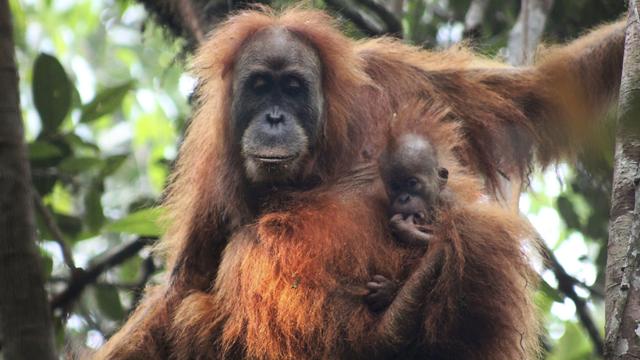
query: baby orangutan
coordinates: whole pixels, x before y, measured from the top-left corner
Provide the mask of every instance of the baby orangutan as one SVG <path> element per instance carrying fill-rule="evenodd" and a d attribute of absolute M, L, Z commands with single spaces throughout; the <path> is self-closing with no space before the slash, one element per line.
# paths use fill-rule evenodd
<path fill-rule="evenodd" d="M 421 136 L 414 134 L 404 134 L 391 145 L 380 158 L 380 171 L 390 203 L 391 218 L 390 223 L 391 230 L 395 235 L 398 242 L 406 245 L 427 247 L 432 238 L 432 226 L 435 219 L 436 206 L 441 199 L 443 190 L 448 178 L 448 169 L 440 167 L 435 149 L 429 141 Z M 370 292 L 365 299 L 372 311 L 381 311 L 389 305 L 395 295 L 398 285 L 394 282 L 381 275 L 375 275 L 372 281 L 366 284 Z"/>
<path fill-rule="evenodd" d="M 420 136 L 413 134 L 406 134 L 397 140 L 396 147 L 388 150 L 383 156 L 380 163 L 381 173 L 391 205 L 391 229 L 396 235 L 397 240 L 403 244 L 427 246 L 431 237 L 431 230 L 428 226 L 433 224 L 435 207 L 447 182 L 448 170 L 439 166 L 437 155 L 435 150 L 429 141 Z"/>

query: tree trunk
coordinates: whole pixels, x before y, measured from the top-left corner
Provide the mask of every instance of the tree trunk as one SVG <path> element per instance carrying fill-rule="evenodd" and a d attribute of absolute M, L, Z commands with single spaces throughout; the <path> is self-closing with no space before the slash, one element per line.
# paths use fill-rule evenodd
<path fill-rule="evenodd" d="M 0 92 L 0 332 L 2 336 L 2 355 L 6 360 L 21 359 L 55 359 L 55 351 L 50 313 L 43 284 L 44 280 L 39 255 L 35 243 L 34 220 L 32 209 L 31 182 L 25 147 L 23 140 L 23 130 L 19 102 L 17 69 L 15 63 L 12 25 L 8 0 L 0 0 L 0 82 L 2 86 Z"/>
<path fill-rule="evenodd" d="M 606 275 L 606 359 L 640 359 L 640 253 L 640 193 L 638 189 L 640 182 L 640 28 L 637 2 L 632 0 L 629 5 L 622 78 L 619 99 L 613 186 Z"/>
<path fill-rule="evenodd" d="M 553 5 L 553 0 L 522 0 L 520 12 L 516 23 L 509 34 L 508 49 L 508 62 L 512 65 L 528 65 L 532 63 L 536 48 L 541 39 L 545 26 L 548 15 Z"/>
<path fill-rule="evenodd" d="M 484 21 L 487 8 L 489 4 L 489 0 L 472 0 L 465 16 L 464 27 L 464 33 L 465 37 L 476 38 L 480 36 L 480 29 Z"/>

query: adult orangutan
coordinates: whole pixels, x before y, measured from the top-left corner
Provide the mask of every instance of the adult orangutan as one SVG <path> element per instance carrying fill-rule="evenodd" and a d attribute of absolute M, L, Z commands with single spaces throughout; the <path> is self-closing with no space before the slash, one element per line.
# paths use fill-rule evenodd
<path fill-rule="evenodd" d="M 343 36 L 323 12 L 293 9 L 276 14 L 268 10 L 241 12 L 219 27 L 199 50 L 193 64 L 200 81 L 198 110 L 188 130 L 168 195 L 171 228 L 164 240 L 170 276 L 166 284 L 150 290 L 128 323 L 99 351 L 97 358 L 133 359 L 148 358 L 232 358 L 265 359 L 361 358 L 368 357 L 502 359 L 526 358 L 535 353 L 536 323 L 528 295 L 533 280 L 521 243 L 529 229 L 511 211 L 503 210 L 496 199 L 504 194 L 501 179 L 524 180 L 534 159 L 544 165 L 572 152 L 583 128 L 598 116 L 618 90 L 624 35 L 622 24 L 603 27 L 567 46 L 553 50 L 535 67 L 519 69 L 476 58 L 464 48 L 432 53 L 384 39 L 355 42 Z M 428 136 L 450 173 L 448 185 L 455 197 L 455 206 L 442 214 L 443 222 L 457 226 L 433 230 L 439 243 L 424 254 L 396 245 L 387 225 L 388 202 L 374 165 L 384 145 L 392 119 Z M 404 284 L 387 310 L 372 314 L 365 304 L 366 284 L 376 273 Z M 415 97 L 419 99 L 418 114 L 402 106 Z M 429 110 L 434 105 L 447 107 L 447 112 Z"/>

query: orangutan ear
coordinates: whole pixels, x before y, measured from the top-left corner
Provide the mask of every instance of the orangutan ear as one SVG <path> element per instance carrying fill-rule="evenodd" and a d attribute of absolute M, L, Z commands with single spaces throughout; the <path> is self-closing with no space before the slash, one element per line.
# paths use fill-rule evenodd
<path fill-rule="evenodd" d="M 440 167 L 438 170 L 438 180 L 440 188 L 441 190 L 447 184 L 449 173 L 448 169 L 444 168 L 445 167 Z"/>

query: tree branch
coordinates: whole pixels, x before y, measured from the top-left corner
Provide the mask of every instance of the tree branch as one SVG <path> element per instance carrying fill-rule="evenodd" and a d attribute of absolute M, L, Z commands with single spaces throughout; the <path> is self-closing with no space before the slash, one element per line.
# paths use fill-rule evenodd
<path fill-rule="evenodd" d="M 358 11 L 352 8 L 347 4 L 341 0 L 324 0 L 327 7 L 350 21 L 367 36 L 381 36 L 385 34 L 384 30 L 379 25 L 374 23 L 365 17 Z"/>
<path fill-rule="evenodd" d="M 128 259 L 134 256 L 143 248 L 156 242 L 158 238 L 145 237 L 141 237 L 128 243 L 121 245 L 99 260 L 94 263 L 86 270 L 79 270 L 71 279 L 65 290 L 54 296 L 51 302 L 51 308 L 66 311 L 69 307 L 82 293 L 87 286 L 96 282 L 97 278 L 106 271 L 122 263 Z"/>
<path fill-rule="evenodd" d="M 158 22 L 165 26 L 176 36 L 183 37 L 194 47 L 203 41 L 206 31 L 202 24 L 203 19 L 201 17 L 204 12 L 202 7 L 194 7 L 199 4 L 193 4 L 196 2 L 189 0 L 137 0 L 144 5 L 147 11 L 155 16 Z"/>
<path fill-rule="evenodd" d="M 382 5 L 372 0 L 356 0 L 356 3 L 364 7 L 372 12 L 384 23 L 385 27 L 385 33 L 397 37 L 402 37 L 402 25 L 398 18 L 394 14 L 389 11 Z"/>
<path fill-rule="evenodd" d="M 402 24 L 396 17 L 383 6 L 371 0 L 355 0 L 355 3 L 365 11 L 351 5 L 348 1 L 343 0 L 325 0 L 327 7 L 350 21 L 366 35 L 374 37 L 388 35 L 398 37 L 402 37 Z M 381 24 L 370 18 L 369 13 L 375 16 L 376 19 L 380 20 Z"/>
<path fill-rule="evenodd" d="M 574 302 L 579 320 L 587 332 L 591 340 L 598 355 L 604 356 L 604 343 L 599 331 L 587 307 L 586 301 L 575 293 L 574 286 L 581 283 L 576 279 L 568 274 L 558 260 L 552 250 L 548 248 L 544 242 L 541 240 L 543 254 L 546 259 L 546 265 L 554 274 L 558 282 L 558 290 Z"/>
<path fill-rule="evenodd" d="M 56 243 L 60 246 L 63 256 L 64 262 L 73 274 L 76 268 L 72 253 L 69 248 L 62 232 L 58 226 L 52 214 L 44 204 L 40 195 L 35 188 L 32 188 L 33 197 L 36 209 L 42 217 L 45 224 L 53 236 Z"/>

